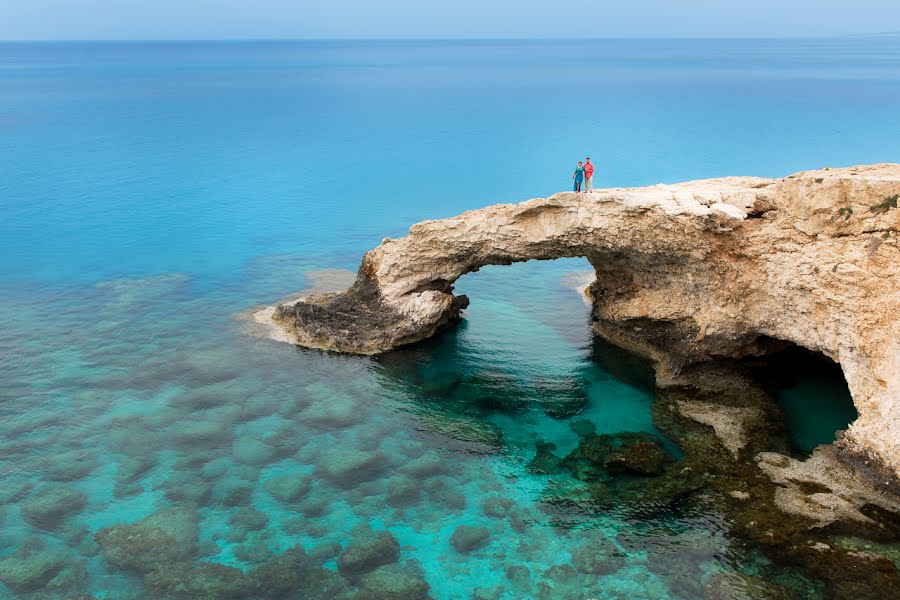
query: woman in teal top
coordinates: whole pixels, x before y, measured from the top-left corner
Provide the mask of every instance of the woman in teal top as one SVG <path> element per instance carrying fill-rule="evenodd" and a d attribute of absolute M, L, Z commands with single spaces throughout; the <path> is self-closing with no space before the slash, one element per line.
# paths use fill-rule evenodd
<path fill-rule="evenodd" d="M 573 175 L 574 183 L 574 192 L 581 192 L 581 187 L 584 177 L 585 170 L 581 161 L 579 161 L 576 169 Z"/>

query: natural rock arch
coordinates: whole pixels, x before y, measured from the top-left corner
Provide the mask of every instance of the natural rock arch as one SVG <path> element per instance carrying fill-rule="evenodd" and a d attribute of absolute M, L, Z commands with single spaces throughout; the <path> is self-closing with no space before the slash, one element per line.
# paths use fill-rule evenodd
<path fill-rule="evenodd" d="M 663 378 L 691 364 L 718 358 L 747 356 L 767 351 L 765 340 L 782 339 L 829 356 L 841 365 L 860 417 L 840 440 L 841 449 L 876 467 L 887 480 L 900 476 L 900 251 L 898 243 L 900 164 L 881 165 L 800 173 L 780 180 L 738 177 L 632 189 L 608 189 L 589 194 L 566 193 L 516 204 L 494 205 L 447 219 L 417 223 L 404 238 L 387 240 L 364 256 L 354 285 L 343 293 L 312 295 L 274 309 L 273 320 L 300 346 L 371 355 L 427 338 L 457 319 L 469 300 L 451 293 L 456 279 L 483 266 L 539 259 L 587 256 L 598 276 L 591 288 L 594 331 L 617 344 L 654 359 Z"/>

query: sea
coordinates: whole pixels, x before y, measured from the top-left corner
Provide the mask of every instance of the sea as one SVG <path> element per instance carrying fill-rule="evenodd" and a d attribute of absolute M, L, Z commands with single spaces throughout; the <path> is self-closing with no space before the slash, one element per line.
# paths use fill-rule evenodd
<path fill-rule="evenodd" d="M 490 204 L 518 202 L 571 189 L 575 163 L 589 156 L 596 165 L 595 187 L 637 186 L 734 175 L 780 177 L 803 170 L 900 160 L 900 36 L 865 36 L 828 39 L 705 40 L 69 42 L 0 43 L 0 598 L 336 597 L 324 581 L 363 585 L 347 564 L 347 550 L 391 535 L 400 553 L 381 582 L 437 598 L 701 598 L 725 576 L 769 573 L 782 567 L 731 532 L 728 516 L 697 500 L 661 512 L 548 506 L 547 495 L 561 478 L 528 468 L 539 446 L 563 457 L 577 447 L 587 421 L 597 433 L 657 436 L 677 461 L 679 449 L 653 425 L 653 367 L 593 337 L 583 288 L 592 275 L 584 258 L 493 266 L 460 278 L 455 289 L 472 299 L 463 322 L 430 341 L 378 357 L 345 356 L 303 349 L 255 335 L 250 313 L 306 289 L 337 289 L 351 280 L 363 253 L 421 220 L 443 218 Z M 798 457 L 829 441 L 856 416 L 842 377 L 811 369 L 777 390 Z M 290 596 L 231 590 L 222 580 L 241 580 L 298 546 L 316 569 Z M 174 508 L 190 540 L 161 536 L 130 547 L 124 526 L 163 531 Z M 159 579 L 182 570 L 214 582 L 202 591 L 186 591 Z M 598 539 L 616 559 L 611 567 L 584 567 Z M 793 586 L 811 598 L 824 597 L 822 586 L 798 573 Z"/>

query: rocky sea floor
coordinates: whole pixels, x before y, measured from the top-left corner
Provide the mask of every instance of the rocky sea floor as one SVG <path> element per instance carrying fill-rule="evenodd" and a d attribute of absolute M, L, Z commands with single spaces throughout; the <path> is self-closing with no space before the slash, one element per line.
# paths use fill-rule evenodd
<path fill-rule="evenodd" d="M 54 291 L 5 290 L 0 325 L 0 401 L 0 596 L 12 598 L 737 598 L 824 597 L 824 584 L 800 569 L 775 562 L 732 531 L 730 516 L 696 478 L 683 476 L 681 448 L 655 427 L 653 375 L 648 365 L 591 338 L 587 308 L 568 274 L 585 266 L 578 260 L 487 269 L 458 283 L 474 300 L 462 326 L 431 341 L 377 358 L 350 357 L 304 350 L 249 334 L 240 307 L 247 290 L 206 289 L 178 273 Z M 271 292 L 296 265 L 277 257 L 254 266 L 250 289 Z"/>

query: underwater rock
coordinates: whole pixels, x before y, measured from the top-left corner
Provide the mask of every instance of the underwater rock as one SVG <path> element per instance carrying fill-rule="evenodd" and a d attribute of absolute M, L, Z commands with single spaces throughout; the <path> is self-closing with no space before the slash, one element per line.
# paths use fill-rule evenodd
<path fill-rule="evenodd" d="M 529 401 L 528 393 L 520 387 L 516 379 L 507 374 L 491 372 L 483 372 L 465 379 L 453 389 L 449 396 L 448 401 L 454 404 L 462 412 L 470 412 L 481 415 L 497 412 L 511 414 L 520 413 L 528 409 Z"/>
<path fill-rule="evenodd" d="M 332 396 L 315 402 L 299 413 L 298 418 L 299 422 L 329 430 L 345 428 L 358 422 L 360 417 L 359 408 L 353 398 L 347 394 L 336 392 Z"/>
<path fill-rule="evenodd" d="M 265 437 L 264 442 L 274 450 L 276 459 L 280 459 L 289 457 L 297 453 L 305 444 L 304 437 L 297 428 L 291 425 L 282 427 Z"/>
<path fill-rule="evenodd" d="M 365 451 L 354 448 L 342 447 L 334 447 L 326 450 L 321 454 L 317 469 L 320 473 L 335 484 L 345 487 L 351 487 L 361 482 L 375 478 L 387 467 L 387 461 L 381 453 Z"/>
<path fill-rule="evenodd" d="M 461 511 L 465 508 L 467 503 L 465 494 L 450 480 L 446 478 L 435 478 L 430 480 L 427 489 L 431 501 L 446 510 L 455 511 Z"/>
<path fill-rule="evenodd" d="M 325 497 L 319 496 L 308 496 L 295 507 L 307 517 L 312 518 L 321 517 L 328 513 L 331 507 L 330 503 Z"/>
<path fill-rule="evenodd" d="M 195 562 L 170 564 L 145 576 L 144 582 L 152 597 L 167 600 L 238 600 L 244 598 L 256 597 L 256 586 L 253 580 L 238 569 L 219 564 L 197 561 Z"/>
<path fill-rule="evenodd" d="M 335 558 L 342 552 L 343 548 L 340 542 L 334 540 L 321 543 L 311 549 L 308 555 L 310 560 L 315 564 L 319 565 Z"/>
<path fill-rule="evenodd" d="M 396 562 L 400 554 L 400 544 L 390 532 L 386 531 L 369 531 L 353 539 L 337 560 L 338 569 L 341 574 L 349 578 L 355 578 L 380 566 Z"/>
<path fill-rule="evenodd" d="M 703 588 L 704 598 L 708 600 L 742 600 L 746 599 L 761 600 L 791 600 L 791 597 L 786 590 L 760 577 L 751 576 L 736 572 L 714 574 Z"/>
<path fill-rule="evenodd" d="M 580 437 L 590 437 L 596 435 L 596 425 L 591 421 L 582 419 L 583 420 L 572 421 L 569 425 L 570 429 Z"/>
<path fill-rule="evenodd" d="M 507 579 L 511 583 L 514 590 L 520 595 L 524 595 L 531 590 L 531 575 L 530 571 L 526 566 L 520 565 L 507 565 L 505 568 L 505 575 Z"/>
<path fill-rule="evenodd" d="M 219 447 L 231 441 L 233 437 L 231 424 L 227 422 L 199 419 L 181 421 L 172 426 L 169 430 L 169 436 L 176 445 L 191 448 L 212 446 Z"/>
<path fill-rule="evenodd" d="M 81 510 L 86 503 L 87 498 L 85 494 L 78 490 L 68 487 L 57 486 L 38 491 L 21 503 L 21 512 L 24 519 L 34 526 L 46 529 L 52 529 L 58 526 L 64 518 Z"/>
<path fill-rule="evenodd" d="M 26 479 L 17 479 L 9 478 L 0 483 L 0 505 L 19 501 L 24 497 L 34 488 L 34 483 Z"/>
<path fill-rule="evenodd" d="M 66 559 L 64 554 L 58 551 L 47 549 L 43 543 L 36 539 L 28 542 L 14 553 L 0 560 L 0 581 L 17 593 L 23 593 L 42 588 L 63 568 Z"/>
<path fill-rule="evenodd" d="M 393 476 L 389 481 L 386 500 L 390 506 L 398 507 L 409 506 L 415 504 L 421 499 L 422 487 L 420 482 L 410 477 L 403 475 Z"/>
<path fill-rule="evenodd" d="M 102 529 L 95 534 L 95 538 L 105 559 L 110 563 L 119 567 L 145 573 L 164 568 L 171 564 L 191 558 L 195 551 L 198 534 L 198 516 L 194 505 L 186 504 L 181 506 L 162 509 L 131 525 L 118 525 Z"/>
<path fill-rule="evenodd" d="M 541 440 L 535 440 L 535 455 L 532 459 L 526 466 L 526 471 L 535 474 L 553 474 L 560 470 L 562 463 L 562 459 L 551 452 L 556 449 L 556 445 L 551 442 L 544 442 Z"/>
<path fill-rule="evenodd" d="M 281 519 L 281 528 L 288 534 L 297 534 L 305 531 L 307 523 L 307 519 L 300 515 L 287 515 Z"/>
<path fill-rule="evenodd" d="M 251 508 L 245 507 L 237 510 L 230 516 L 228 522 L 231 527 L 244 531 L 253 531 L 263 529 L 268 523 L 268 517 L 264 512 Z"/>
<path fill-rule="evenodd" d="M 250 504 L 255 487 L 252 483 L 244 481 L 229 481 L 223 486 L 222 497 L 222 505 L 226 507 L 231 507 L 246 506 Z"/>
<path fill-rule="evenodd" d="M 514 508 L 515 504 L 512 500 L 506 498 L 502 498 L 498 496 L 491 496 L 482 500 L 481 505 L 482 511 L 486 516 L 494 518 L 505 518 L 510 512 Z"/>
<path fill-rule="evenodd" d="M 541 398 L 540 405 L 545 414 L 555 419 L 565 419 L 581 413 L 589 401 L 585 382 L 574 378 L 554 378 L 552 379 L 543 379 L 536 382 L 535 386 Z"/>
<path fill-rule="evenodd" d="M 55 454 L 47 463 L 44 469 L 44 472 L 47 478 L 55 481 L 70 482 L 79 480 L 90 474 L 97 466 L 96 459 L 94 455 L 83 450 L 72 450 Z"/>
<path fill-rule="evenodd" d="M 332 600 L 340 597 L 341 592 L 347 589 L 347 583 L 338 573 L 312 564 L 301 547 L 296 546 L 272 558 L 251 572 L 251 577 L 256 581 L 257 593 L 256 597 L 267 600 Z"/>
<path fill-rule="evenodd" d="M 478 526 L 460 525 L 454 531 L 450 539 L 450 543 L 456 551 L 463 554 L 467 554 L 488 544 L 490 537 L 490 531 L 485 527 Z"/>
<path fill-rule="evenodd" d="M 572 566 L 565 564 L 559 564 L 552 566 L 544 571 L 544 577 L 561 586 L 578 586 L 580 583 L 578 575 Z"/>
<path fill-rule="evenodd" d="M 206 505 L 210 500 L 212 493 L 212 485 L 202 477 L 200 473 L 195 471 L 176 471 L 167 479 L 163 485 L 167 499 L 174 503 L 181 503 L 186 502 L 195 503 L 199 505 Z"/>
<path fill-rule="evenodd" d="M 630 473 L 649 476 L 662 474 L 667 464 L 672 462 L 671 458 L 658 442 L 654 441 L 643 441 L 627 444 L 609 458 L 604 465 L 610 473 Z"/>
<path fill-rule="evenodd" d="M 595 481 L 603 478 L 606 473 L 615 474 L 627 473 L 648 476 L 661 474 L 673 460 L 654 437 L 648 434 L 626 432 L 613 435 L 606 434 L 583 437 L 578 446 L 563 461 L 563 465 L 567 467 L 575 477 L 584 481 Z"/>
<path fill-rule="evenodd" d="M 491 587 L 476 587 L 473 591 L 473 596 L 474 600 L 500 600 L 503 598 L 505 591 L 504 586 L 498 585 Z"/>
<path fill-rule="evenodd" d="M 156 465 L 156 456 L 151 454 L 150 456 L 136 457 L 127 457 L 119 462 L 116 473 L 116 482 L 129 483 L 135 482 L 143 476 Z"/>
<path fill-rule="evenodd" d="M 578 572 L 601 576 L 613 573 L 625 565 L 625 553 L 612 542 L 598 533 L 588 539 L 586 543 L 571 551 L 573 565 Z"/>
<path fill-rule="evenodd" d="M 420 389 L 423 395 L 441 398 L 449 397 L 463 382 L 463 376 L 457 372 L 441 372 L 426 377 L 422 383 Z"/>
<path fill-rule="evenodd" d="M 117 481 L 114 486 L 113 494 L 116 499 L 123 499 L 136 496 L 144 492 L 144 486 L 139 483 L 132 483 Z"/>
<path fill-rule="evenodd" d="M 34 600 L 42 600 L 40 595 L 46 595 L 55 600 L 60 597 L 64 597 L 68 600 L 74 598 L 78 600 L 82 600 L 86 597 L 82 593 L 87 587 L 89 579 L 86 560 L 77 560 L 67 564 L 43 586 L 43 594 L 36 594 Z"/>
<path fill-rule="evenodd" d="M 421 455 L 403 464 L 399 469 L 400 472 L 410 476 L 421 480 L 433 476 L 442 474 L 446 471 L 447 467 L 441 455 L 436 450 L 429 450 Z"/>
<path fill-rule="evenodd" d="M 69 546 L 75 547 L 81 543 L 88 534 L 89 530 L 86 524 L 71 520 L 68 520 L 65 524 L 58 528 L 55 533 L 59 538 Z"/>
<path fill-rule="evenodd" d="M 430 586 L 425 580 L 421 570 L 395 564 L 389 564 L 380 567 L 362 576 L 359 582 L 359 588 L 363 593 L 363 597 L 381 600 L 424 600 L 428 598 Z"/>
<path fill-rule="evenodd" d="M 262 563 L 270 559 L 274 553 L 266 544 L 255 542 L 253 543 L 243 543 L 235 548 L 234 553 L 236 558 L 247 563 L 255 564 Z"/>
<path fill-rule="evenodd" d="M 588 514 L 595 511 L 599 504 L 603 504 L 609 492 L 606 486 L 601 482 L 586 483 L 566 477 L 552 478 L 538 497 L 538 506 L 546 512 L 563 511 L 573 511 Z"/>
<path fill-rule="evenodd" d="M 259 466 L 264 465 L 270 462 L 275 458 L 276 452 L 274 448 L 262 441 L 254 437 L 246 436 L 236 439 L 232 446 L 232 453 L 236 460 L 244 464 L 251 466 Z"/>
<path fill-rule="evenodd" d="M 416 414 L 415 417 L 417 425 L 421 426 L 423 430 L 466 444 L 476 445 L 472 452 L 494 452 L 501 449 L 503 441 L 502 432 L 495 424 L 472 416 L 444 411 L 430 411 Z"/>
<path fill-rule="evenodd" d="M 299 546 L 295 546 L 279 555 L 275 556 L 251 572 L 251 576 L 256 582 L 261 596 L 265 598 L 282 598 L 300 589 L 304 585 L 303 574 L 307 567 L 309 562 L 303 548 Z"/>
<path fill-rule="evenodd" d="M 307 494 L 311 485 L 308 477 L 300 474 L 284 474 L 271 477 L 264 482 L 263 486 L 270 495 L 281 502 L 287 504 L 292 504 L 297 502 Z"/>

